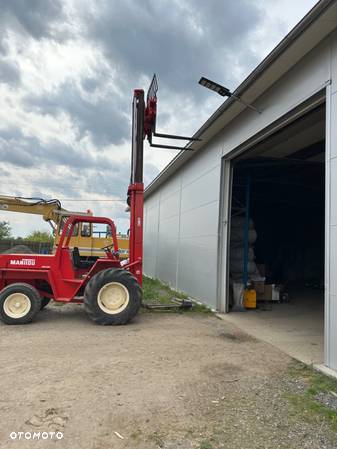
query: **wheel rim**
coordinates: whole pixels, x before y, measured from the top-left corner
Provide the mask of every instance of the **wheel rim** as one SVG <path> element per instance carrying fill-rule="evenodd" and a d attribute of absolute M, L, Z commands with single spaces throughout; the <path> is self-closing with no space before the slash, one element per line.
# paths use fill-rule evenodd
<path fill-rule="evenodd" d="M 127 288 L 123 284 L 116 282 L 112 282 L 103 286 L 100 290 L 98 294 L 98 304 L 101 310 L 108 314 L 117 314 L 123 311 L 127 306 L 129 302 L 129 293 Z"/>
<path fill-rule="evenodd" d="M 4 311 L 6 315 L 12 318 L 17 319 L 21 318 L 27 315 L 31 308 L 31 302 L 28 296 L 22 293 L 14 293 L 9 295 L 4 302 Z"/>

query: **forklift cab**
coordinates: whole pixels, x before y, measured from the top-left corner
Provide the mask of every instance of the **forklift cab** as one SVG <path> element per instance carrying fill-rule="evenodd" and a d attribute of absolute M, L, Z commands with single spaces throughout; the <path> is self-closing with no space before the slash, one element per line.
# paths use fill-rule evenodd
<path fill-rule="evenodd" d="M 61 257 L 61 253 L 68 252 L 74 270 L 89 270 L 94 264 L 96 260 L 83 260 L 80 255 L 79 248 L 77 247 L 69 247 L 70 241 L 74 233 L 83 223 L 91 227 L 95 224 L 106 224 L 111 230 L 111 234 L 112 244 L 100 248 L 106 252 L 106 258 L 114 260 L 119 260 L 118 247 L 118 243 L 116 233 L 116 228 L 114 223 L 111 219 L 103 217 L 85 216 L 87 217 L 79 216 L 70 216 L 64 224 L 60 240 L 55 254 Z"/>

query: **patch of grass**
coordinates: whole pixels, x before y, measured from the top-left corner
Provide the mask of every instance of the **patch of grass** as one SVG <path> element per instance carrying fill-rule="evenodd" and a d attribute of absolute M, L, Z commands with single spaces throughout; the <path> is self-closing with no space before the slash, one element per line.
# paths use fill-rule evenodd
<path fill-rule="evenodd" d="M 213 311 L 209 308 L 206 306 L 202 304 L 194 303 L 192 310 L 194 312 L 205 314 L 213 314 Z"/>
<path fill-rule="evenodd" d="M 332 378 L 325 375 L 302 363 L 294 362 L 289 368 L 290 375 L 294 377 L 299 378 L 307 384 L 309 385 L 308 394 L 315 395 L 321 392 L 328 392 L 333 391 L 337 394 L 337 379 Z"/>
<path fill-rule="evenodd" d="M 330 424 L 333 431 L 337 433 L 337 411 L 332 409 L 318 401 L 315 397 L 320 393 L 326 393 L 331 394 L 330 392 L 337 393 L 337 380 L 324 375 L 301 363 L 295 362 L 289 368 L 290 376 L 303 382 L 306 387 L 302 393 L 291 393 L 286 396 L 289 401 L 294 405 L 296 410 L 306 419 L 311 422 L 325 420 Z"/>
<path fill-rule="evenodd" d="M 324 419 L 330 424 L 333 431 L 337 433 L 337 412 L 328 408 L 314 399 L 306 395 L 301 396 L 293 394 L 288 396 L 288 399 L 296 406 L 297 410 L 299 410 L 301 414 L 307 421 L 320 423 Z"/>
<path fill-rule="evenodd" d="M 187 299 L 187 295 L 175 291 L 168 286 L 169 285 L 164 284 L 157 279 L 153 279 L 143 276 L 143 297 L 145 302 L 163 304 L 172 304 L 172 298 L 175 297 L 181 299 Z"/>
<path fill-rule="evenodd" d="M 154 431 L 156 432 L 154 432 L 148 436 L 148 438 L 149 440 L 154 442 L 158 447 L 163 448 L 165 443 L 164 440 L 163 435 L 158 432 Z"/>
<path fill-rule="evenodd" d="M 174 298 L 183 299 L 188 299 L 187 295 L 181 292 L 176 291 L 172 289 L 167 285 L 158 280 L 143 276 L 143 299 L 144 303 L 148 303 L 162 305 L 170 305 L 175 303 L 171 300 Z M 210 309 L 203 305 L 201 305 L 194 303 L 192 310 L 193 312 L 204 313 L 213 313 Z M 185 311 L 189 311 L 187 308 Z"/>
<path fill-rule="evenodd" d="M 208 440 L 203 440 L 200 444 L 200 449 L 213 449 L 213 447 L 212 443 Z"/>

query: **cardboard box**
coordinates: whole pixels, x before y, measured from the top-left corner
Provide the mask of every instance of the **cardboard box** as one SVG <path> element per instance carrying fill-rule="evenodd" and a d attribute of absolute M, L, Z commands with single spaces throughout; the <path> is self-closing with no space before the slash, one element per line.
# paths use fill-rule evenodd
<path fill-rule="evenodd" d="M 269 284 L 264 286 L 264 298 L 265 300 L 274 301 L 279 301 L 280 297 L 280 291 L 278 287 L 277 288 L 275 284 Z"/>

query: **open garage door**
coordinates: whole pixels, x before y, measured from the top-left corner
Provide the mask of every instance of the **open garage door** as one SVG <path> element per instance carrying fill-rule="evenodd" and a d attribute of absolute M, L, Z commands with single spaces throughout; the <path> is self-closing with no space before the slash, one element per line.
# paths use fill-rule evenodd
<path fill-rule="evenodd" d="M 284 348 L 292 355 L 306 362 L 323 363 L 324 317 L 325 181 L 325 101 L 319 101 L 310 108 L 254 145 L 231 160 L 230 219 L 227 240 L 227 311 L 232 312 L 228 317 L 250 332 L 273 343 L 283 342 Z M 246 310 L 242 293 L 248 283 L 256 293 L 256 307 L 241 314 L 233 312 Z"/>

